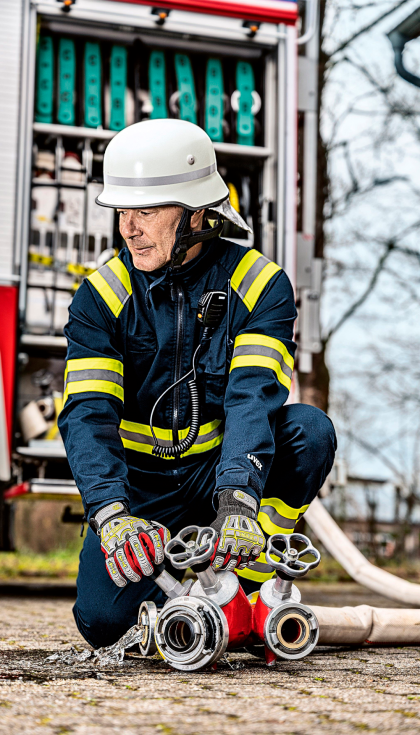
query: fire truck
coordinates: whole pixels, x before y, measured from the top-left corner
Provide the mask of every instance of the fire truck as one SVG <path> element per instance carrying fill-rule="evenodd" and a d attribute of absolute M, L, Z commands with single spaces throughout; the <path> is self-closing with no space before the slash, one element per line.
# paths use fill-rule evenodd
<path fill-rule="evenodd" d="M 252 227 L 253 237 L 229 224 L 223 234 L 247 247 L 254 247 L 285 268 L 295 288 L 300 310 L 297 339 L 300 371 L 311 371 L 311 354 L 320 350 L 319 323 L 320 260 L 314 257 L 317 112 L 318 0 L 308 0 L 300 7 L 295 0 L 164 0 L 162 5 L 145 0 L 1 0 L 2 29 L 0 93 L 3 104 L 0 141 L 1 172 L 0 199 L 0 476 L 6 504 L 21 498 L 79 498 L 56 424 L 62 403 L 66 342 L 63 333 L 69 304 L 82 280 L 123 247 L 114 212 L 97 206 L 94 200 L 101 188 L 103 153 L 110 139 L 125 126 L 145 119 L 170 117 L 188 120 L 204 128 L 214 143 L 220 172 L 229 187 L 231 203 Z M 7 515 L 3 501 L 3 521 Z"/>

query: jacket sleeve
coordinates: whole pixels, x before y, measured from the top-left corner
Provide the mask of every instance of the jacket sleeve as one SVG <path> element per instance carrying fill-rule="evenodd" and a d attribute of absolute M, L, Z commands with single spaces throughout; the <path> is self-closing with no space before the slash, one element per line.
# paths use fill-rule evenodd
<path fill-rule="evenodd" d="M 287 399 L 290 388 L 296 346 L 293 340 L 293 326 L 297 315 L 292 287 L 284 271 L 280 271 L 271 280 L 264 290 L 250 313 L 245 325 L 236 336 L 224 404 L 225 416 L 225 429 L 220 462 L 216 471 L 216 485 L 215 494 L 226 488 L 245 488 L 259 503 L 274 458 L 275 446 L 276 414 Z"/>
<path fill-rule="evenodd" d="M 59 418 L 58 423 L 74 478 L 81 495 L 88 518 L 101 507 L 115 500 L 129 504 L 127 469 L 124 449 L 118 431 L 122 415 L 124 395 L 123 378 L 123 358 L 117 346 L 116 333 L 116 319 L 89 282 L 85 280 L 77 292 L 69 310 L 69 320 L 64 330 L 68 343 L 67 361 L 65 375 L 64 406 Z"/>

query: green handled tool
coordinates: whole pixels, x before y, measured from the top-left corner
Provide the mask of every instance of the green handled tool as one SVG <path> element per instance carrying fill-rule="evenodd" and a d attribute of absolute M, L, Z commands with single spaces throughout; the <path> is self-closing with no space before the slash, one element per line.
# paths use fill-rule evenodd
<path fill-rule="evenodd" d="M 205 129 L 212 141 L 223 142 L 223 122 L 224 100 L 224 88 L 222 62 L 219 59 L 209 58 L 207 63 L 206 72 L 205 122 Z"/>
<path fill-rule="evenodd" d="M 177 83 L 179 94 L 179 115 L 180 119 L 197 124 L 196 106 L 197 108 L 194 78 L 190 58 L 185 54 L 175 54 L 175 67 Z"/>
<path fill-rule="evenodd" d="M 54 54 L 52 37 L 48 36 L 41 36 L 39 41 L 37 59 L 36 93 L 35 118 L 35 122 L 53 123 L 53 98 L 54 76 Z"/>
<path fill-rule="evenodd" d="M 247 62 L 241 61 L 237 63 L 236 72 L 236 87 L 239 93 L 236 125 L 237 133 L 237 143 L 241 145 L 254 145 L 254 116 L 252 112 L 253 102 L 253 94 L 255 87 L 254 73 L 251 64 Z"/>
<path fill-rule="evenodd" d="M 149 88 L 151 105 L 153 109 L 150 114 L 150 119 L 160 119 L 168 117 L 168 113 L 166 101 L 166 69 L 165 56 L 163 51 L 152 51 L 149 60 Z"/>
<path fill-rule="evenodd" d="M 74 102 L 75 92 L 75 82 L 76 62 L 75 45 L 72 39 L 61 38 L 59 42 L 58 55 L 59 65 L 58 108 L 57 119 L 59 123 L 70 125 L 75 125 L 75 106 Z"/>
<path fill-rule="evenodd" d="M 119 131 L 125 127 L 125 102 L 127 75 L 127 49 L 122 46 L 114 45 L 111 50 L 110 65 L 110 120 L 109 129 Z"/>
<path fill-rule="evenodd" d="M 85 46 L 84 63 L 84 122 L 86 127 L 96 128 L 102 124 L 102 97 L 101 88 L 102 74 L 101 53 L 99 43 L 86 42 Z"/>

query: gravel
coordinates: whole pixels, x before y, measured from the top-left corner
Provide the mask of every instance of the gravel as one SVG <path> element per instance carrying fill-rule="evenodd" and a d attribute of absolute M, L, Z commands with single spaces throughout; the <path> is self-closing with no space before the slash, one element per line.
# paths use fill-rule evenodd
<path fill-rule="evenodd" d="M 133 733 L 144 735 L 272 735 L 317 735 L 324 732 L 338 735 L 363 731 L 370 732 L 420 734 L 420 648 L 318 648 L 306 659 L 292 663 L 283 662 L 268 670 L 260 660 L 246 654 L 232 653 L 227 661 L 220 663 L 217 671 L 186 674 L 172 670 L 158 657 L 145 659 L 129 653 L 124 664 L 98 668 L 91 659 L 68 665 L 60 661 L 47 662 L 45 658 L 57 651 L 69 651 L 72 645 L 79 650 L 88 648 L 75 628 L 71 612 L 71 599 L 13 595 L 2 597 L 0 612 L 0 733 L 42 735 Z M 334 605 L 363 603 L 378 604 L 378 600 L 355 586 L 306 585 L 302 587 L 304 602 Z M 394 606 L 382 597 L 382 606 Z"/>

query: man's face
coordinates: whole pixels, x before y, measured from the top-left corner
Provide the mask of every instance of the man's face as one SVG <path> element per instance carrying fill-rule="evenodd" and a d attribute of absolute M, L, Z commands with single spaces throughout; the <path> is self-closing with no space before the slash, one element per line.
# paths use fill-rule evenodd
<path fill-rule="evenodd" d="M 140 270 L 147 271 L 153 271 L 165 265 L 170 259 L 171 252 L 175 239 L 176 230 L 182 214 L 182 208 L 175 206 L 164 206 L 152 208 L 119 210 L 119 224 L 120 232 L 132 255 L 134 266 Z"/>
<path fill-rule="evenodd" d="M 170 261 L 171 253 L 175 240 L 176 230 L 182 214 L 182 208 L 178 206 L 164 206 L 140 209 L 118 209 L 119 215 L 119 226 L 120 232 L 130 251 L 136 268 L 143 271 L 153 271 L 160 268 Z M 191 219 L 192 229 L 200 229 L 203 211 L 194 213 Z M 186 261 L 198 253 L 196 245 L 189 251 Z"/>

